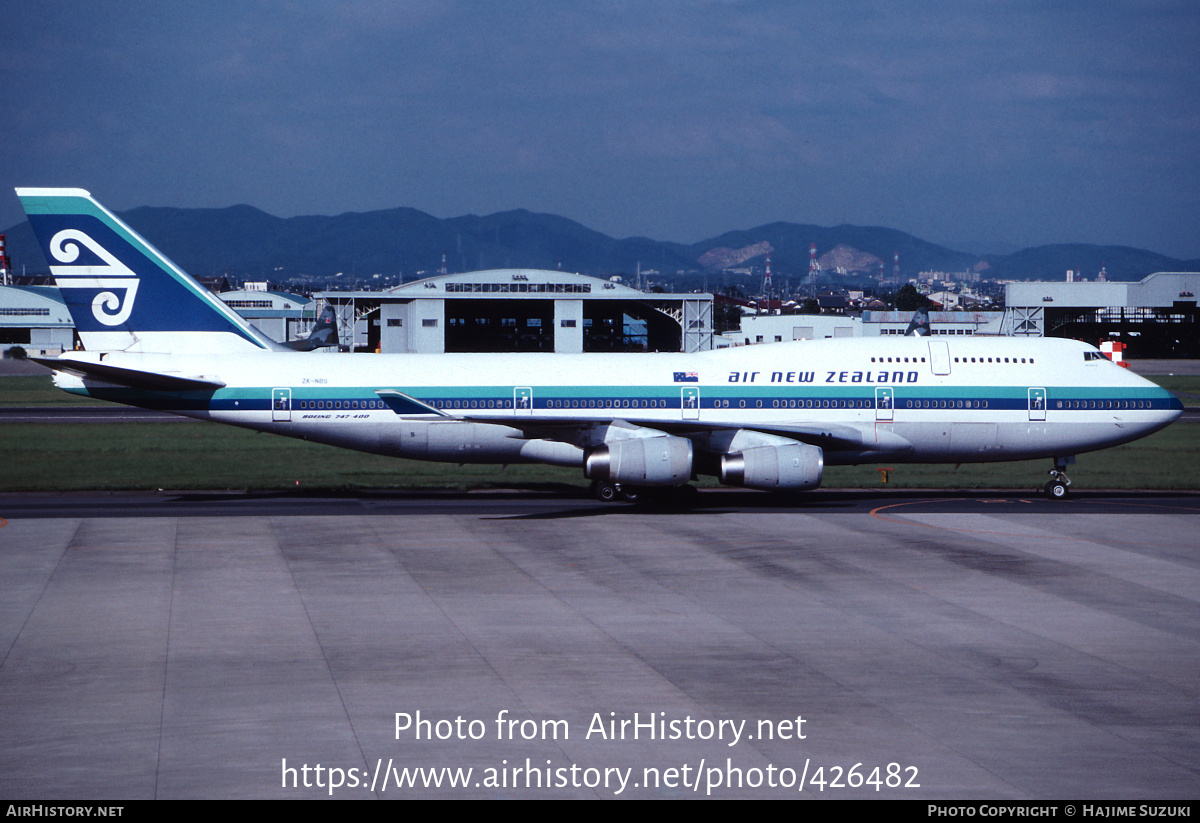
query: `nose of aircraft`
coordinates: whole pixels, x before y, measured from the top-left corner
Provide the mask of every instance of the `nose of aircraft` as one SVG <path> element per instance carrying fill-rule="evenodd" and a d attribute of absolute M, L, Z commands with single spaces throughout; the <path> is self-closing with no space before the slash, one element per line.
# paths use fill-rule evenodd
<path fill-rule="evenodd" d="M 1184 408 L 1182 401 L 1180 399 L 1164 389 L 1162 390 L 1167 397 L 1169 404 L 1168 408 L 1171 414 L 1170 420 L 1173 421 L 1177 419 L 1182 415 Z"/>
<path fill-rule="evenodd" d="M 1182 415 L 1184 408 L 1182 401 L 1172 393 L 1151 381 L 1140 377 L 1148 390 L 1152 411 L 1157 414 L 1152 414 L 1151 431 L 1164 427 L 1175 421 Z"/>

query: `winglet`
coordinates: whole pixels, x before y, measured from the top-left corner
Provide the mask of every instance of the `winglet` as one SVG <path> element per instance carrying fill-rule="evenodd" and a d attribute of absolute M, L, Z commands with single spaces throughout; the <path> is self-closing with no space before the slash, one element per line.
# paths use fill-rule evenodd
<path fill-rule="evenodd" d="M 397 390 L 386 389 L 374 391 L 376 395 L 395 413 L 401 415 L 424 414 L 432 414 L 442 417 L 452 417 L 444 412 L 424 402 Z"/>

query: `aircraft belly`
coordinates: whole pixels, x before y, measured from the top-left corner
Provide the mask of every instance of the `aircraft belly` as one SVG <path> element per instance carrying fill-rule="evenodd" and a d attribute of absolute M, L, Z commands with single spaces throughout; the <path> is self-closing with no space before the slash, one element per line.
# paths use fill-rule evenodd
<path fill-rule="evenodd" d="M 993 460 L 998 451 L 999 425 L 995 423 L 975 423 L 957 423 L 951 426 L 949 447 L 951 453 L 961 460 Z"/>
<path fill-rule="evenodd" d="M 913 452 L 892 456 L 893 462 L 939 463 L 944 462 L 986 462 L 1035 459 L 1075 454 L 1102 449 L 1134 440 L 1162 427 L 1165 423 L 1118 421 L 1111 419 L 1100 421 L 1014 421 L 991 423 L 943 421 L 899 422 L 892 424 L 892 431 L 914 443 Z M 857 462 L 847 454 L 828 454 L 830 464 Z M 868 461 L 875 458 L 867 453 L 863 458 Z"/>

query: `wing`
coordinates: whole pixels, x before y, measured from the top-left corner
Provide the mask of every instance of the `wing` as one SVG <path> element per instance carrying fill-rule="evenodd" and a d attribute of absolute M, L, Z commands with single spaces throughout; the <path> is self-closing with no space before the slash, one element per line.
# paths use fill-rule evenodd
<path fill-rule="evenodd" d="M 28 358 L 53 370 L 84 378 L 90 378 L 116 385 L 145 390 L 178 392 L 183 391 L 213 391 L 225 387 L 225 382 L 202 376 L 186 376 L 143 371 L 95 362 L 66 359 Z"/>
<path fill-rule="evenodd" d="M 542 416 L 510 418 L 449 414 L 395 390 L 383 390 L 375 392 L 398 414 L 430 414 L 449 419 L 503 426 L 520 431 L 524 438 L 565 442 L 584 447 L 597 442 L 596 431 L 612 426 L 629 429 L 644 428 L 687 438 L 701 446 L 716 434 L 745 430 L 778 436 L 819 447 L 826 452 L 903 454 L 913 449 L 912 443 L 889 430 L 879 428 L 872 424 L 856 425 L 817 423 L 776 423 L 764 425 L 761 421 L 749 422 L 664 421 L 632 418 L 563 419 Z"/>

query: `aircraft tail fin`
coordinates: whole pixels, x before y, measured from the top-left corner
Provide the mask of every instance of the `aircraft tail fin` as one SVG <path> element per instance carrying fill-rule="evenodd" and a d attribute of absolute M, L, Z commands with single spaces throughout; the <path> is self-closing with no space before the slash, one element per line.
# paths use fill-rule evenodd
<path fill-rule="evenodd" d="M 175 353 L 232 353 L 283 348 L 251 326 L 82 189 L 17 188 L 18 195 L 69 310 L 82 343 L 86 350 Z"/>
<path fill-rule="evenodd" d="M 287 342 L 283 345 L 298 351 L 311 351 L 317 348 L 335 346 L 339 345 L 335 314 L 332 306 L 327 304 L 322 311 L 308 337 L 303 339 Z"/>
<path fill-rule="evenodd" d="M 915 311 L 911 321 L 905 332 L 905 336 L 928 336 L 930 333 L 930 324 L 928 308 L 920 308 Z"/>

